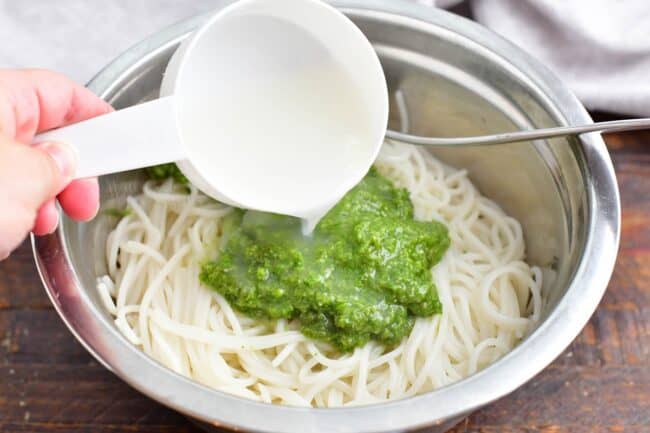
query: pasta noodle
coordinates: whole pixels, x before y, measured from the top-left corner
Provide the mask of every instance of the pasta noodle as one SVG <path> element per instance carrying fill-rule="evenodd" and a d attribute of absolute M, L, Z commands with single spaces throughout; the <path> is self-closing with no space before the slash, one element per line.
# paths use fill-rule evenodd
<path fill-rule="evenodd" d="M 378 170 L 400 187 L 408 189 L 417 219 L 443 221 L 449 229 L 452 244 L 442 261 L 431 270 L 443 308 L 442 314 L 417 319 L 411 334 L 395 347 L 386 349 L 373 341 L 349 354 L 339 354 L 326 344 L 313 342 L 300 333 L 296 324 L 282 320 L 272 323 L 261 322 L 237 313 L 221 295 L 200 285 L 198 276 L 202 261 L 217 255 L 222 219 L 232 209 L 205 196 L 192 186 L 186 187 L 169 180 L 161 183 L 147 181 L 140 196 L 127 198 L 131 213 L 121 219 L 108 237 L 106 251 L 108 274 L 97 279 L 100 297 L 126 339 L 169 368 L 215 389 L 260 401 L 301 406 L 327 407 L 369 404 L 421 394 L 462 379 L 487 366 L 511 350 L 539 318 L 542 310 L 541 270 L 524 262 L 525 247 L 521 225 L 475 189 L 464 171 L 448 167 L 420 148 L 387 141 L 376 163 Z"/>

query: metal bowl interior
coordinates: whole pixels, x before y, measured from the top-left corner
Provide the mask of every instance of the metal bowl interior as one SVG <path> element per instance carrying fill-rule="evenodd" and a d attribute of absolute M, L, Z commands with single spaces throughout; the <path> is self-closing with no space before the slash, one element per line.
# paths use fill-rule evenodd
<path fill-rule="evenodd" d="M 37 265 L 47 290 L 62 318 L 85 347 L 103 364 L 141 392 L 210 426 L 224 426 L 253 431 L 292 432 L 338 431 L 343 432 L 397 431 L 432 426 L 432 431 L 444 431 L 468 413 L 516 389 L 552 361 L 575 337 L 593 312 L 604 291 L 612 271 L 617 249 L 620 218 L 619 200 L 612 165 L 600 135 L 590 134 L 577 139 L 558 139 L 485 148 L 446 149 L 435 154 L 445 162 L 467 169 L 476 186 L 522 223 L 527 245 L 527 261 L 544 268 L 544 291 L 547 301 L 542 322 L 510 354 L 474 376 L 439 390 L 406 400 L 359 408 L 305 409 L 265 405 L 214 391 L 179 376 L 147 357 L 120 335 L 94 290 L 96 277 L 105 273 L 104 252 L 105 238 L 114 221 L 101 215 L 90 223 L 81 224 L 65 219 L 57 234 L 33 240 Z M 453 136 L 489 133 L 519 129 L 591 122 L 585 110 L 570 92 L 544 68 L 514 46 L 475 24 L 445 12 L 397 1 L 335 1 L 370 39 L 380 56 L 392 94 L 401 89 L 408 107 L 408 131 L 422 135 Z M 91 88 L 119 109 L 156 97 L 166 63 L 179 43 L 206 18 L 202 16 L 178 24 L 140 43 L 114 61 L 89 84 Z M 102 207 L 124 204 L 127 194 L 138 194 L 143 177 L 137 171 L 102 177 Z M 404 126 L 392 99 L 390 126 L 397 129 Z M 219 1 L 220 8 L 230 1 Z"/>

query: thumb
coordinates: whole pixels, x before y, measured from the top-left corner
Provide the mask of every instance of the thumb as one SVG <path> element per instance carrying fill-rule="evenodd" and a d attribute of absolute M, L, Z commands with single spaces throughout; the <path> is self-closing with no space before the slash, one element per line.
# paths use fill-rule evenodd
<path fill-rule="evenodd" d="M 36 210 L 47 201 L 55 197 L 71 180 L 76 168 L 77 159 L 76 152 L 71 148 L 63 143 L 51 142 L 45 142 L 30 146 L 15 142 L 11 140 L 7 140 L 0 145 L 0 188 L 9 192 L 9 196 L 14 196 L 15 201 L 31 209 Z"/>
<path fill-rule="evenodd" d="M 0 210 L 0 259 L 16 247 L 33 227 L 39 208 L 58 194 L 70 181 L 76 168 L 77 157 L 75 151 L 67 145 L 60 143 L 48 142 L 30 146 L 16 142 L 0 135 Z"/>

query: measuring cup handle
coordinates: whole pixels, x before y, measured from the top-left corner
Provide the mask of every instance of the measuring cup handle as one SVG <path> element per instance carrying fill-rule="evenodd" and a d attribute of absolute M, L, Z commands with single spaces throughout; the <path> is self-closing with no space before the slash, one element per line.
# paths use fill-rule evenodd
<path fill-rule="evenodd" d="M 89 177 L 118 172 L 164 163 L 176 161 L 184 158 L 176 119 L 173 96 L 168 96 L 113 112 L 84 121 L 37 135 L 33 142 L 54 141 L 64 142 L 74 147 L 78 153 L 79 159 L 75 178 Z"/>

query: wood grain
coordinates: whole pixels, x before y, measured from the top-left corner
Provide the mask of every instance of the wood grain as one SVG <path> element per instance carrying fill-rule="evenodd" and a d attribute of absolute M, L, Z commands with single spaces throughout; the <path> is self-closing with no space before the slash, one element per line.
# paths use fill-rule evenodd
<path fill-rule="evenodd" d="M 454 429 L 452 433 L 549 433 L 650 432 L 650 132 L 634 132 L 606 136 L 619 181 L 623 211 L 621 248 L 612 280 L 600 306 L 581 334 L 555 362 L 527 384 L 508 396 L 473 414 Z M 33 432 L 100 433 L 108 432 L 195 433 L 201 431 L 184 418 L 134 391 L 93 360 L 67 330 L 52 308 L 42 288 L 34 267 L 29 245 L 24 244 L 7 260 L 0 263 L 0 433 Z"/>

